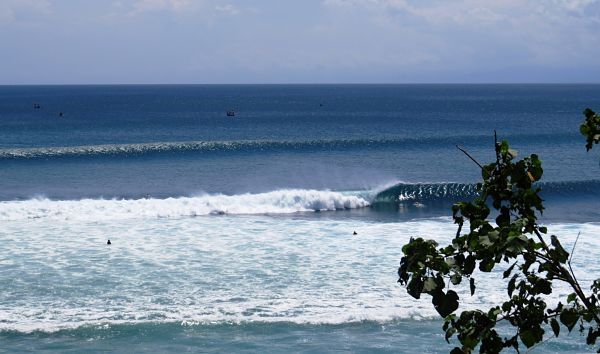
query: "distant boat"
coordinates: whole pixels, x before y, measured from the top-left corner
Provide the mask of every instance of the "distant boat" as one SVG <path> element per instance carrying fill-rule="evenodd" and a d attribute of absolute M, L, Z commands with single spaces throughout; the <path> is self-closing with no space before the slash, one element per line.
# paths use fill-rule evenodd
<path fill-rule="evenodd" d="M 230 117 L 234 117 L 235 115 L 235 111 L 231 110 L 227 111 L 227 116 Z"/>
<path fill-rule="evenodd" d="M 33 103 L 33 108 L 36 109 L 40 109 L 41 107 L 42 106 L 38 103 Z"/>

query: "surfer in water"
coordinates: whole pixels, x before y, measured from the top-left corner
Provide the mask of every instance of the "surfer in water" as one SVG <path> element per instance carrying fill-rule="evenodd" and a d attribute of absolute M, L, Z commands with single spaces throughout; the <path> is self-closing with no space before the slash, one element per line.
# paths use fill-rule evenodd
<path fill-rule="evenodd" d="M 109 245 L 111 245 L 112 244 L 109 238 L 106 244 Z"/>

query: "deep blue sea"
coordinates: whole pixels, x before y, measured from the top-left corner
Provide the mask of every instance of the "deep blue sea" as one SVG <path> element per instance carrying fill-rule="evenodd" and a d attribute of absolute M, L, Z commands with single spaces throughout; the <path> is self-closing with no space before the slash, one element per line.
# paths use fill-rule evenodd
<path fill-rule="evenodd" d="M 543 162 L 542 192 L 547 208 L 541 219 L 568 249 L 581 232 L 574 258 L 575 273 L 585 285 L 600 276 L 600 244 L 595 236 L 600 233 L 600 149 L 588 152 L 578 131 L 586 106 L 600 111 L 600 85 L 171 85 L 126 86 L 0 86 L 0 352 L 314 352 L 365 352 L 445 353 L 454 347 L 445 343 L 440 320 L 428 299 L 413 300 L 396 281 L 402 245 L 413 235 L 448 242 L 456 232 L 451 220 L 451 203 L 475 197 L 479 168 L 455 147 L 460 145 L 482 164 L 493 160 L 494 130 L 523 156 L 536 152 Z M 461 309 L 499 305 L 507 296 L 498 270 L 481 276 L 475 297 L 460 287 Z M 546 341 L 535 350 L 541 353 L 594 351 L 577 332 Z M 549 303 L 570 291 L 557 285 Z"/>

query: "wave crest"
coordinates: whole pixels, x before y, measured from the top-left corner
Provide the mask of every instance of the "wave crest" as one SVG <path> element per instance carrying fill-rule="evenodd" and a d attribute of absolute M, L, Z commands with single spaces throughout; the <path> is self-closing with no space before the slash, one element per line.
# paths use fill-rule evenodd
<path fill-rule="evenodd" d="M 372 203 L 400 203 L 408 201 L 451 201 L 471 199 L 479 195 L 477 184 L 473 183 L 417 183 L 413 184 L 405 183 L 398 183 L 377 193 Z M 572 197 L 590 195 L 598 195 L 600 192 L 600 180 L 585 180 L 580 181 L 542 182 L 537 184 L 541 189 L 541 195 L 544 197 Z"/>
<path fill-rule="evenodd" d="M 134 156 L 157 153 L 209 152 L 216 151 L 232 152 L 237 151 L 301 151 L 317 149 L 344 149 L 382 147 L 413 147 L 417 144 L 424 146 L 435 144 L 452 144 L 464 140 L 463 137 L 420 138 L 349 139 L 313 140 L 248 140 L 226 141 L 195 141 L 112 144 L 54 147 L 14 148 L 0 149 L 0 159 L 14 160 L 19 159 L 31 159 L 110 156 Z"/>
<path fill-rule="evenodd" d="M 328 211 L 359 208 L 368 206 L 370 202 L 359 196 L 330 191 L 306 190 L 291 189 L 257 194 L 227 195 L 203 195 L 195 197 L 187 197 L 160 199 L 124 199 L 116 200 L 94 199 L 55 201 L 46 199 L 36 199 L 24 201 L 14 201 L 0 202 L 0 221 L 9 221 L 45 218 L 71 220 L 75 219 L 92 220 L 143 218 L 170 218 L 189 217 L 214 214 L 278 214 L 315 211 Z"/>

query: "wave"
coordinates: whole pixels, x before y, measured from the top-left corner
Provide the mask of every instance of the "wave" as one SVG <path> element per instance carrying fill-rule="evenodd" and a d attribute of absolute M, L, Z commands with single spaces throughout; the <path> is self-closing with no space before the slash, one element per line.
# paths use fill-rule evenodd
<path fill-rule="evenodd" d="M 372 203 L 401 203 L 411 201 L 417 202 L 446 201 L 466 200 L 478 196 L 479 192 L 476 183 L 416 183 L 412 184 L 404 183 L 398 183 L 377 193 Z M 587 180 L 583 181 L 540 182 L 538 185 L 541 189 L 541 195 L 545 198 L 565 197 L 596 196 L 600 193 L 600 180 Z"/>
<path fill-rule="evenodd" d="M 375 140 L 361 139 L 353 140 L 324 140 L 290 141 L 249 140 L 233 141 L 199 141 L 177 142 L 164 142 L 129 144 L 116 144 L 58 147 L 20 148 L 0 149 L 0 159 L 37 159 L 61 157 L 106 156 L 132 156 L 156 153 L 197 152 L 209 152 L 224 151 L 228 152 L 245 151 L 301 150 L 314 149 L 345 149 L 355 147 L 373 147 L 417 143 L 418 139 L 381 139 Z"/>
<path fill-rule="evenodd" d="M 30 219 L 87 220 L 169 218 L 177 218 L 207 215 L 224 215 L 288 214 L 300 212 L 313 212 L 355 209 L 381 205 L 390 205 L 394 207 L 406 204 L 440 205 L 446 207 L 448 203 L 472 199 L 479 194 L 476 183 L 398 183 L 391 186 L 367 191 L 353 191 L 345 192 L 321 190 L 285 189 L 265 193 L 232 195 L 218 194 L 206 194 L 197 196 L 160 199 L 151 198 L 133 199 L 105 199 L 53 200 L 41 198 L 19 201 L 0 201 L 0 221 L 26 220 Z M 546 199 L 555 198 L 598 197 L 600 193 L 600 180 L 538 183 L 542 190 L 542 197 Z"/>
<path fill-rule="evenodd" d="M 431 348 L 444 348 L 445 342 L 439 335 L 433 341 L 411 341 L 410 339 L 422 333 L 439 333 L 439 321 L 416 322 L 412 321 L 396 321 L 390 322 L 364 321 L 356 323 L 325 325 L 299 324 L 282 321 L 275 323 L 256 322 L 197 325 L 188 325 L 184 323 L 149 323 L 88 326 L 51 333 L 37 331 L 32 333 L 12 332 L 0 333 L 0 337 L 6 352 L 155 352 L 163 353 L 180 352 L 232 353 L 243 352 L 265 353 L 296 352 L 382 352 L 382 348 L 390 348 L 385 352 L 431 352 Z"/>
<path fill-rule="evenodd" d="M 236 214 L 279 214 L 314 211 L 328 211 L 361 208 L 369 205 L 368 201 L 360 196 L 330 191 L 290 189 L 257 194 L 223 195 L 224 194 L 161 199 L 91 199 L 58 201 L 46 199 L 35 199 L 23 201 L 10 201 L 0 202 L 0 221 L 36 219 L 72 219 L 95 220 L 143 218 L 172 218 L 189 217 L 205 215 Z"/>
<path fill-rule="evenodd" d="M 487 141 L 489 135 L 482 135 L 481 137 L 467 136 L 402 138 L 364 139 L 287 140 L 249 140 L 227 141 L 196 141 L 111 144 L 53 147 L 13 148 L 0 149 L 0 159 L 5 160 L 62 158 L 77 157 L 124 156 L 134 156 L 157 153 L 212 152 L 226 152 L 245 151 L 249 152 L 264 151 L 297 151 L 387 147 L 410 148 L 418 147 L 420 149 L 438 146 L 452 146 L 456 144 L 463 144 L 475 141 Z M 517 135 L 513 139 L 528 141 L 539 139 L 543 141 L 549 140 L 548 135 L 521 136 Z M 569 136 L 552 136 L 552 141 L 569 138 Z"/>
<path fill-rule="evenodd" d="M 379 203 L 397 203 L 407 201 L 425 201 L 451 199 L 470 198 L 477 196 L 478 192 L 476 184 L 454 183 L 419 183 L 413 184 L 399 183 L 378 193 L 375 198 L 374 202 Z"/>

